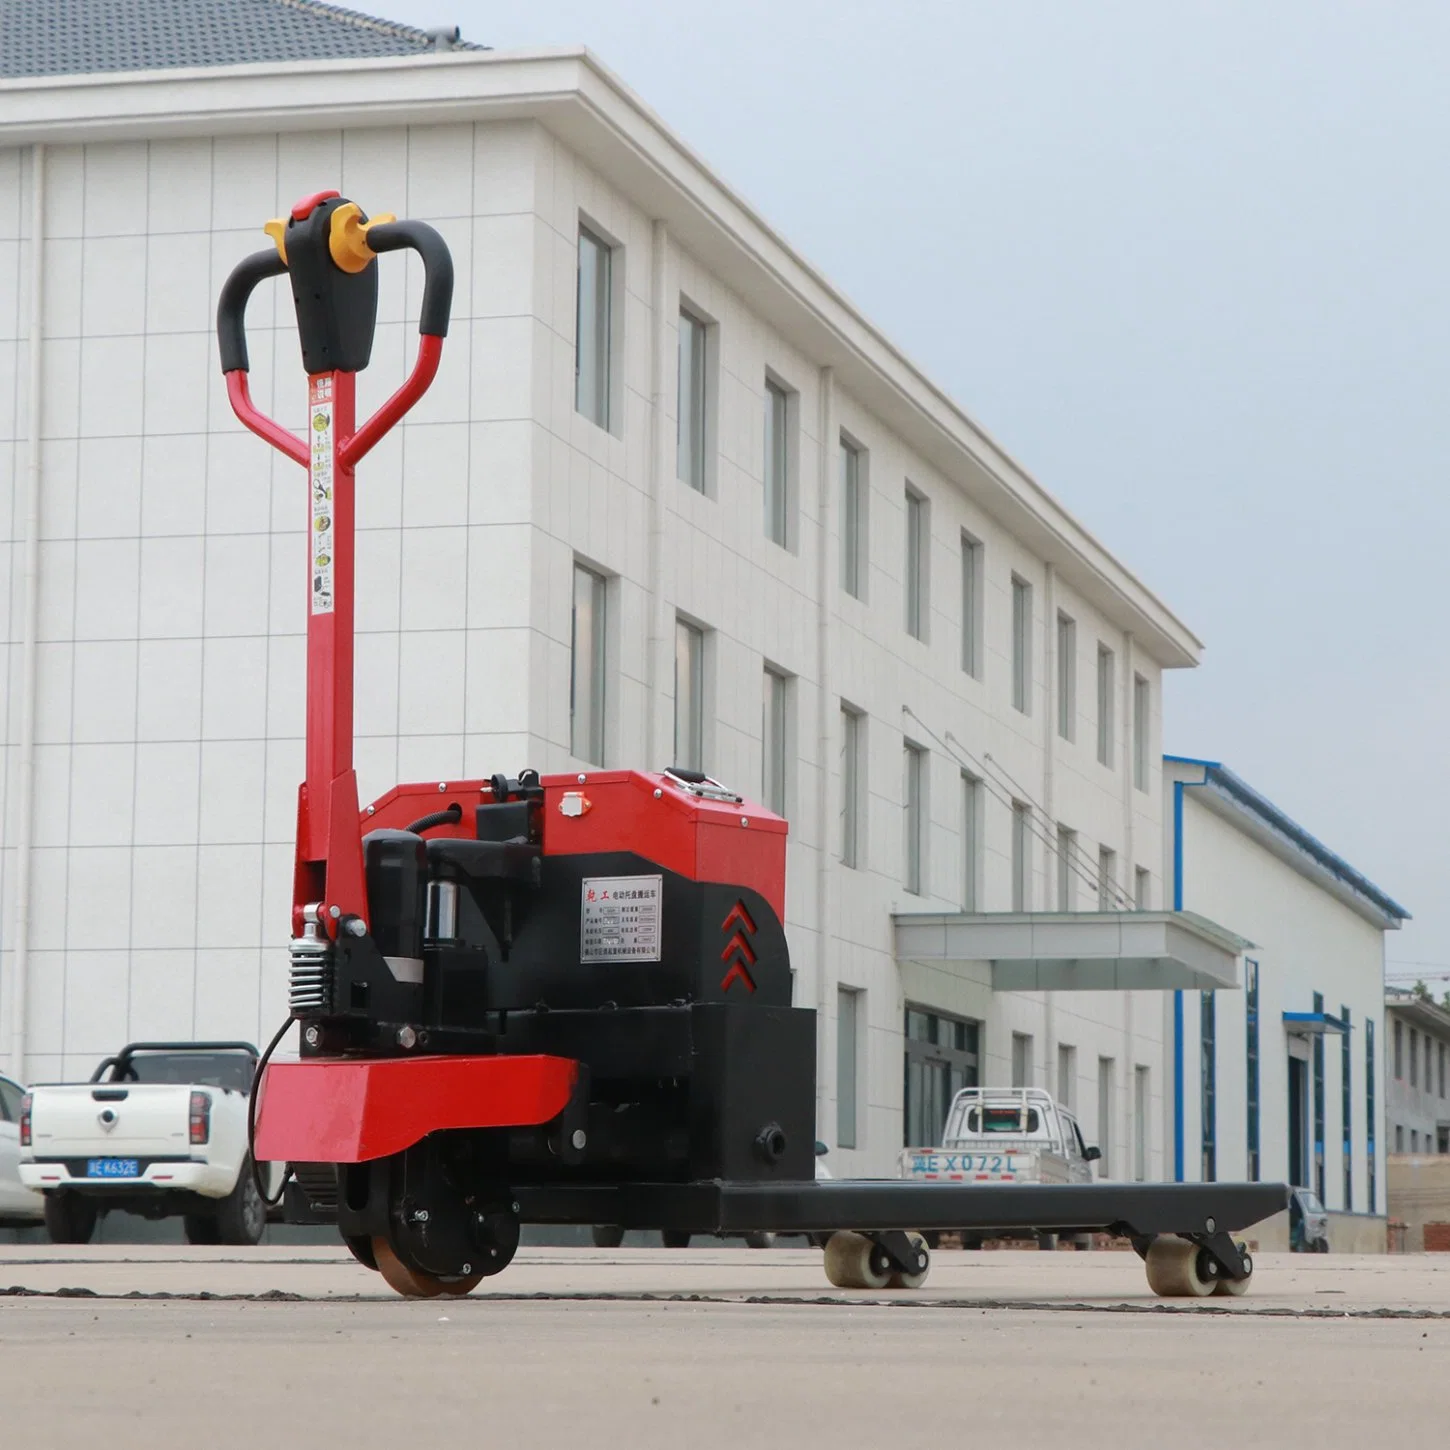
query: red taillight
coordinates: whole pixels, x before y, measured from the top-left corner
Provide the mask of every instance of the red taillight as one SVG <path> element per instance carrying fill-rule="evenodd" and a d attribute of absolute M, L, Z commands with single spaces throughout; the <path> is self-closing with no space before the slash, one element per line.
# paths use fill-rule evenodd
<path fill-rule="evenodd" d="M 20 1109 L 19 1130 L 19 1143 L 21 1147 L 30 1147 L 32 1143 L 32 1128 L 31 1124 L 32 1102 L 32 1095 L 27 1092 L 22 1096 Z"/>
<path fill-rule="evenodd" d="M 207 1092 L 193 1091 L 190 1097 L 189 1124 L 189 1139 L 191 1144 L 196 1145 L 206 1144 L 209 1140 L 211 1097 Z"/>

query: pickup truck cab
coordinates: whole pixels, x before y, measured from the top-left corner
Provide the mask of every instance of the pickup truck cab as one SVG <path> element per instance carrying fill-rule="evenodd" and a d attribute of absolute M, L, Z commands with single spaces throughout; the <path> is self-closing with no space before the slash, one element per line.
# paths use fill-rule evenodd
<path fill-rule="evenodd" d="M 973 1088 L 959 1090 L 949 1108 L 941 1145 L 904 1148 L 899 1161 L 899 1177 L 923 1182 L 964 1183 L 1088 1183 L 1093 1181 L 1093 1162 L 1102 1157 L 1098 1147 L 1086 1145 L 1074 1115 L 1044 1090 L 1029 1088 Z M 979 1244 L 984 1235 L 962 1233 L 965 1247 Z M 1055 1246 L 1055 1234 L 1038 1234 L 1043 1247 Z"/>
<path fill-rule="evenodd" d="M 36 1085 L 24 1096 L 20 1125 L 20 1176 L 23 1184 L 44 1194 L 44 1219 L 54 1243 L 88 1243 L 100 1214 L 118 1210 L 151 1218 L 183 1216 L 187 1240 L 194 1244 L 256 1244 L 265 1228 L 266 1207 L 254 1181 L 248 1149 L 248 1101 L 258 1057 L 256 1047 L 244 1042 L 132 1043 L 100 1063 L 87 1084 Z M 286 1165 L 268 1165 L 270 1194 Z"/>

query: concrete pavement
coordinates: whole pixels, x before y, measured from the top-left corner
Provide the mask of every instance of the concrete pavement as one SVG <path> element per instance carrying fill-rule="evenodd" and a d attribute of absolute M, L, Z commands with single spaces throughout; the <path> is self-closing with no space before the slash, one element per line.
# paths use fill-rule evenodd
<path fill-rule="evenodd" d="M 405 1302 L 385 1293 L 378 1278 L 335 1251 L 40 1247 L 0 1249 L 0 1438 L 7 1450 L 206 1446 L 211 1450 L 274 1443 L 369 1450 L 501 1445 L 739 1450 L 743 1447 L 938 1446 L 963 1439 L 1020 1447 L 1221 1450 L 1224 1445 L 1362 1447 L 1387 1435 L 1425 1445 L 1443 1440 L 1443 1379 L 1450 1356 L 1450 1260 L 1435 1257 L 1315 1258 L 1261 1256 L 1253 1291 L 1243 1299 L 1209 1299 L 1165 1315 L 1132 1254 L 937 1253 L 928 1286 L 913 1295 L 837 1291 L 824 1282 L 818 1253 L 802 1250 L 523 1250 L 510 1269 L 465 1300 Z"/>

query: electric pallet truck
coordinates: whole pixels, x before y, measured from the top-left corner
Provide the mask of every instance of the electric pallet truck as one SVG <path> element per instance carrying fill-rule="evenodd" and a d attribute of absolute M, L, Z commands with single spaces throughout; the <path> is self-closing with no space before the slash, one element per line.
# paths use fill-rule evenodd
<path fill-rule="evenodd" d="M 406 1296 L 464 1295 L 513 1259 L 522 1223 L 600 1225 L 708 1234 L 803 1232 L 825 1243 L 825 1273 L 838 1287 L 918 1287 L 929 1270 L 925 1232 L 1017 1228 L 1071 1234 L 1107 1229 L 1131 1237 L 1159 1294 L 1242 1293 L 1253 1262 L 1229 1235 L 1285 1207 L 1286 1188 L 1273 1184 L 961 1185 L 815 1179 L 815 1012 L 793 1006 L 784 919 L 786 822 L 693 770 L 606 770 L 399 785 L 360 811 L 353 763 L 354 477 L 356 466 L 427 390 L 438 368 L 451 310 L 452 258 L 429 225 L 366 214 L 336 192 L 320 191 L 265 227 L 275 245 L 240 262 L 221 291 L 217 332 L 230 401 L 241 422 L 309 472 L 306 775 L 298 796 L 288 1023 L 300 1024 L 300 1060 L 261 1063 L 253 1096 L 253 1162 L 289 1163 L 285 1213 L 291 1221 L 334 1223 L 354 1256 Z M 309 388 L 305 439 L 262 415 L 249 399 L 244 309 L 258 283 L 283 274 L 290 280 Z M 410 377 L 369 420 L 356 423 L 355 377 L 369 362 L 377 308 L 379 255 L 407 248 L 424 263 L 419 352 Z"/>

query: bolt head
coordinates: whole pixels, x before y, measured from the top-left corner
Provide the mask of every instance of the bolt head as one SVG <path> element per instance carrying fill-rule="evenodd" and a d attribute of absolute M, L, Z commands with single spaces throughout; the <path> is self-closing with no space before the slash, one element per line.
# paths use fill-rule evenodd
<path fill-rule="evenodd" d="M 304 1034 L 304 1039 L 309 1046 L 317 1046 L 321 1040 L 322 1036 L 321 1030 L 316 1024 L 306 1027 Z"/>
<path fill-rule="evenodd" d="M 417 1044 L 418 1034 L 412 1026 L 405 1024 L 397 1029 L 395 1036 L 396 1043 L 406 1050 L 411 1049 Z"/>
<path fill-rule="evenodd" d="M 347 930 L 350 935 L 360 938 L 367 934 L 367 927 L 361 918 L 350 918 L 347 924 Z"/>
<path fill-rule="evenodd" d="M 742 816 L 740 820 L 741 827 L 748 827 L 748 817 Z"/>
<path fill-rule="evenodd" d="M 464 1275 L 470 1274 L 472 1268 L 471 1263 L 465 1263 L 461 1266 L 460 1273 Z"/>
<path fill-rule="evenodd" d="M 446 792 L 447 788 L 447 782 L 439 782 L 438 789 L 440 793 Z"/>
<path fill-rule="evenodd" d="M 1210 1215 L 1205 1222 L 1205 1228 L 1208 1233 L 1212 1233 L 1216 1231 L 1216 1219 Z"/>
<path fill-rule="evenodd" d="M 655 788 L 653 792 L 653 797 L 656 799 L 661 799 L 663 794 L 661 788 Z"/>
<path fill-rule="evenodd" d="M 334 919 L 338 919 L 341 915 L 340 906 L 334 905 L 329 908 L 329 915 Z"/>
<path fill-rule="evenodd" d="M 579 773 L 577 777 L 578 784 L 584 784 L 587 780 L 587 775 L 584 773 Z"/>
<path fill-rule="evenodd" d="M 366 814 L 371 815 L 375 814 L 375 806 L 369 805 L 366 810 Z"/>
<path fill-rule="evenodd" d="M 586 1146 L 587 1140 L 587 1133 L 582 1129 L 576 1129 L 571 1136 L 571 1142 L 573 1147 L 577 1150 L 581 1150 Z"/>

